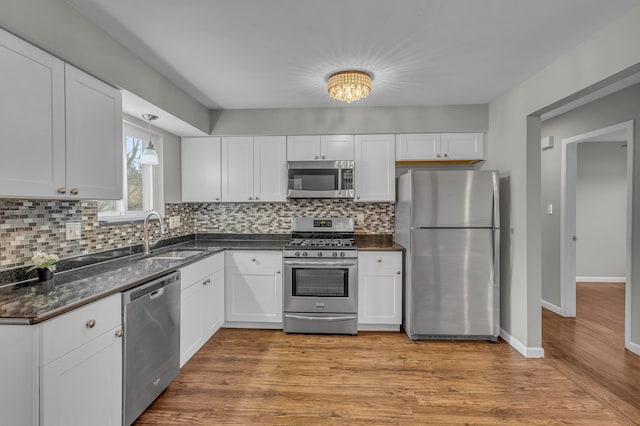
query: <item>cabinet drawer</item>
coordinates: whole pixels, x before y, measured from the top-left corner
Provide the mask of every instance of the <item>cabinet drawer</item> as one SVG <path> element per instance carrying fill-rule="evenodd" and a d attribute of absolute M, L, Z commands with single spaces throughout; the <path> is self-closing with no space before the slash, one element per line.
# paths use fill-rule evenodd
<path fill-rule="evenodd" d="M 185 289 L 208 276 L 223 268 L 224 268 L 224 253 L 222 252 L 206 258 L 180 269 L 181 275 L 181 289 Z"/>
<path fill-rule="evenodd" d="M 396 269 L 402 271 L 402 252 L 358 252 L 358 264 L 362 271 L 370 271 L 379 270 Z"/>
<path fill-rule="evenodd" d="M 232 266 L 236 268 L 243 274 L 251 274 L 274 273 L 274 272 L 282 269 L 282 253 L 274 251 L 228 251 Z"/>
<path fill-rule="evenodd" d="M 41 365 L 45 365 L 67 353 L 100 336 L 106 332 L 121 325 L 121 294 L 117 293 L 106 298 L 65 314 L 46 322 L 41 325 Z"/>

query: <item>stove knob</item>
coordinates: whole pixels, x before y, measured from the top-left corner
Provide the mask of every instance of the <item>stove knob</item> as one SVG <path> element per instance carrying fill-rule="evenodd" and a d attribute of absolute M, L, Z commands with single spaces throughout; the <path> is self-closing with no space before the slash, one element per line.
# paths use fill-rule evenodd
<path fill-rule="evenodd" d="M 306 251 L 302 253 L 303 258 L 304 257 L 307 257 L 307 252 Z"/>
<path fill-rule="evenodd" d="M 333 252 L 332 255 L 333 257 L 337 257 L 338 256 L 337 252 Z"/>
<path fill-rule="evenodd" d="M 345 252 L 340 252 L 340 257 L 345 257 Z"/>
<path fill-rule="evenodd" d="M 322 252 L 318 252 L 317 255 L 317 257 L 322 257 L 323 255 L 323 253 Z"/>

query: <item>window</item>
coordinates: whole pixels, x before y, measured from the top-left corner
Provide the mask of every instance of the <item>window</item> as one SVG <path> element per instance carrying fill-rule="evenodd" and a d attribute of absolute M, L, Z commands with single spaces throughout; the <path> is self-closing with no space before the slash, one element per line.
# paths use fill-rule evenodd
<path fill-rule="evenodd" d="M 160 164 L 156 166 L 141 164 L 140 158 L 144 149 L 148 143 L 149 134 L 148 130 L 125 121 L 123 125 L 123 141 L 124 145 L 123 154 L 123 190 L 124 198 L 120 200 L 112 200 L 98 201 L 98 216 L 100 221 L 113 221 L 137 219 L 142 218 L 150 210 L 157 209 L 162 205 L 159 194 L 162 159 L 161 151 L 161 136 L 152 133 L 152 141 L 158 153 L 160 160 Z"/>

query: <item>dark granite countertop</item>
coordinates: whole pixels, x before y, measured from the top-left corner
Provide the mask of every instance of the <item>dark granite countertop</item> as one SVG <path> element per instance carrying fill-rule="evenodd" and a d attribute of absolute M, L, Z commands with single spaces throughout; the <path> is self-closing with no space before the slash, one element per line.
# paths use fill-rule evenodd
<path fill-rule="evenodd" d="M 197 234 L 190 237 L 184 237 L 164 242 L 161 248 L 156 249 L 148 256 L 144 256 L 135 248 L 117 251 L 86 255 L 66 260 L 65 268 L 56 273 L 53 280 L 43 283 L 31 279 L 16 283 L 0 285 L 0 324 L 37 324 L 115 293 L 121 292 L 167 274 L 203 258 L 228 249 L 234 250 L 281 250 L 290 239 L 290 235 Z M 356 235 L 356 243 L 360 251 L 403 251 L 403 247 L 395 243 L 391 234 L 381 235 Z M 153 259 L 153 257 L 171 250 L 198 250 L 202 252 L 184 259 Z"/>

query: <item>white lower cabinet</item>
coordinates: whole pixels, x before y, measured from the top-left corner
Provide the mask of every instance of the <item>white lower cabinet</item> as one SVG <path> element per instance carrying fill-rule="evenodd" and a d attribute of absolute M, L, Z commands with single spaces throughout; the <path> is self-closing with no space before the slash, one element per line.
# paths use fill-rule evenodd
<path fill-rule="evenodd" d="M 226 326 L 237 326 L 261 328 L 274 328 L 281 327 L 282 321 L 282 255 L 280 251 L 242 251 L 232 250 L 227 252 L 225 269 L 226 277 Z"/>
<path fill-rule="evenodd" d="M 402 277 L 403 273 L 402 252 L 398 251 L 385 252 L 381 251 L 359 251 L 358 256 L 358 327 L 362 330 L 398 330 L 402 320 Z"/>
<path fill-rule="evenodd" d="M 224 322 L 225 303 L 224 294 L 224 253 L 218 253 L 181 269 L 181 290 L 180 368 L 211 338 Z"/>
<path fill-rule="evenodd" d="M 122 421 L 122 349 L 121 294 L 115 294 L 109 297 L 55 318 L 42 324 L 40 331 L 41 340 L 40 373 L 40 424 L 45 426 L 54 425 L 120 425 Z"/>

